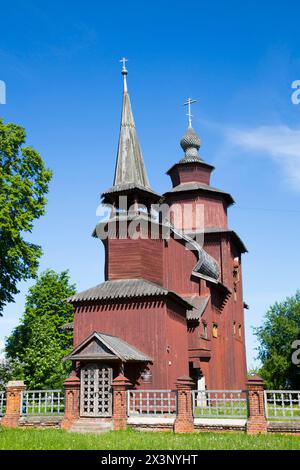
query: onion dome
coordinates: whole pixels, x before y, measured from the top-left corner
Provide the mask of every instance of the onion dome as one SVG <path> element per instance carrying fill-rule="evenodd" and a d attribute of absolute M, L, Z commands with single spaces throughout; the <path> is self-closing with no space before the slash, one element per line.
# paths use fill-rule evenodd
<path fill-rule="evenodd" d="M 183 159 L 179 163 L 200 161 L 201 159 L 199 156 L 198 151 L 201 145 L 201 140 L 196 133 L 192 127 L 189 127 L 186 133 L 183 137 L 180 142 L 180 144 L 185 154 Z"/>

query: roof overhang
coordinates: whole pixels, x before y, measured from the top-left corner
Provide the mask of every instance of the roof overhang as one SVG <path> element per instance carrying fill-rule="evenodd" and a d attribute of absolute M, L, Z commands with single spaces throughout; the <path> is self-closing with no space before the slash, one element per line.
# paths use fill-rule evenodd
<path fill-rule="evenodd" d="M 150 357 L 139 350 L 122 339 L 118 337 L 94 331 L 94 332 L 81 343 L 68 355 L 63 360 L 80 361 L 110 361 L 133 362 L 153 362 Z"/>
<path fill-rule="evenodd" d="M 161 195 L 155 192 L 149 187 L 142 186 L 134 183 L 128 183 L 126 184 L 122 184 L 116 185 L 103 192 L 101 196 L 103 200 L 103 202 L 107 203 L 111 203 L 115 202 L 115 197 L 118 196 L 139 195 L 140 197 L 139 203 L 150 201 L 149 200 L 153 202 L 157 202 L 161 199 Z"/>
<path fill-rule="evenodd" d="M 171 172 L 177 167 L 189 165 L 197 166 L 201 166 L 211 170 L 212 172 L 215 168 L 214 166 L 207 163 L 202 160 L 195 160 L 191 161 L 185 160 L 187 161 L 181 161 L 176 163 L 168 170 L 167 170 L 166 174 L 170 175 Z"/>
<path fill-rule="evenodd" d="M 185 296 L 185 299 L 189 301 L 193 306 L 192 310 L 187 311 L 187 320 L 200 320 L 207 306 L 210 299 L 210 295 L 206 295 L 208 296 Z"/>
<path fill-rule="evenodd" d="M 106 302 L 115 301 L 113 302 L 125 301 L 129 299 L 135 299 L 139 298 L 146 299 L 168 298 L 176 302 L 185 308 L 190 310 L 191 304 L 182 297 L 173 291 L 171 291 L 153 282 L 143 279 L 122 279 L 118 280 L 106 281 L 99 285 L 87 290 L 74 295 L 68 299 L 68 302 L 74 304 L 79 304 L 85 302 L 96 302 L 94 301 Z"/>
<path fill-rule="evenodd" d="M 237 233 L 233 230 L 224 228 L 205 228 L 204 233 L 204 237 L 205 235 L 222 234 L 227 234 L 231 237 L 234 244 L 238 246 L 241 252 L 242 253 L 246 253 L 249 251 L 248 250 L 244 243 Z"/>
<path fill-rule="evenodd" d="M 235 204 L 233 197 L 228 193 L 221 190 L 205 184 L 196 182 L 189 183 L 182 183 L 163 194 L 164 200 L 167 196 L 185 193 L 196 192 L 202 193 L 208 195 L 214 195 L 218 196 L 224 200 L 225 200 L 228 206 Z"/>

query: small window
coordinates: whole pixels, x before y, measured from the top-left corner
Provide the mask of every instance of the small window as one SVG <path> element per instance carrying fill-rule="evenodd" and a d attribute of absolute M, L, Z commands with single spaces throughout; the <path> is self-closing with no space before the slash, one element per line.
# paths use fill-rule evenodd
<path fill-rule="evenodd" d="M 212 334 L 213 337 L 216 338 L 218 337 L 218 325 L 214 323 L 213 325 Z"/>
<path fill-rule="evenodd" d="M 235 337 L 236 333 L 236 321 L 233 321 L 233 334 Z"/>
<path fill-rule="evenodd" d="M 208 338 L 207 324 L 204 322 L 202 322 L 202 337 L 206 339 Z"/>
<path fill-rule="evenodd" d="M 238 328 L 238 332 L 240 339 L 242 336 L 242 327 L 240 324 Z"/>

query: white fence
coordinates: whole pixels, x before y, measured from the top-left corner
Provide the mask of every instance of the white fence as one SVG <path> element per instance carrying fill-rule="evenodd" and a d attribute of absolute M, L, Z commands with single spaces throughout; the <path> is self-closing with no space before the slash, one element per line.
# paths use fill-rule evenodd
<path fill-rule="evenodd" d="M 23 391 L 21 397 L 20 411 L 21 415 L 58 415 L 64 413 L 64 400 L 65 402 L 64 392 L 60 390 L 36 390 L 34 391 Z"/>
<path fill-rule="evenodd" d="M 243 390 L 193 390 L 192 395 L 193 414 L 195 418 L 229 418 L 246 419 L 248 415 L 248 392 Z M 158 416 L 173 417 L 177 416 L 177 391 L 171 390 L 128 390 L 128 415 L 132 417 L 153 417 Z M 63 415 L 65 406 L 65 399 L 64 392 L 60 390 L 37 390 L 33 391 L 23 391 L 21 395 L 20 411 L 21 415 Z M 264 394 L 265 414 L 269 421 L 300 421 L 300 391 L 278 390 L 265 390 Z M 6 403 L 6 391 L 0 391 L 0 416 L 5 415 Z"/>
<path fill-rule="evenodd" d="M 172 390 L 128 390 L 128 416 L 150 416 L 152 417 L 165 415 L 166 416 L 175 416 L 177 412 L 177 392 Z"/>
<path fill-rule="evenodd" d="M 6 404 L 6 392 L 4 391 L 0 391 L 0 417 L 4 415 L 5 414 Z"/>
<path fill-rule="evenodd" d="M 300 420 L 300 391 L 274 390 L 268 390 L 264 392 L 265 411 L 267 419 L 272 420 L 282 421 L 289 420 Z"/>
<path fill-rule="evenodd" d="M 247 418 L 248 412 L 248 404 L 247 391 L 239 390 L 196 390 L 192 392 L 193 402 L 193 413 L 195 418 L 238 418 Z"/>

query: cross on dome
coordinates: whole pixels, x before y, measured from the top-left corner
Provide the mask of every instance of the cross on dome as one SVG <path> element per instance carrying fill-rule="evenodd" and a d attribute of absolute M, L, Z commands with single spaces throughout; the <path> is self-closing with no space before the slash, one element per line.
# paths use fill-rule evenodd
<path fill-rule="evenodd" d="M 188 106 L 188 113 L 186 115 L 188 116 L 189 128 L 192 128 L 192 118 L 193 116 L 191 112 L 191 106 L 192 104 L 197 102 L 197 100 L 194 100 L 190 98 L 188 98 L 186 102 L 185 101 L 184 106 Z"/>

